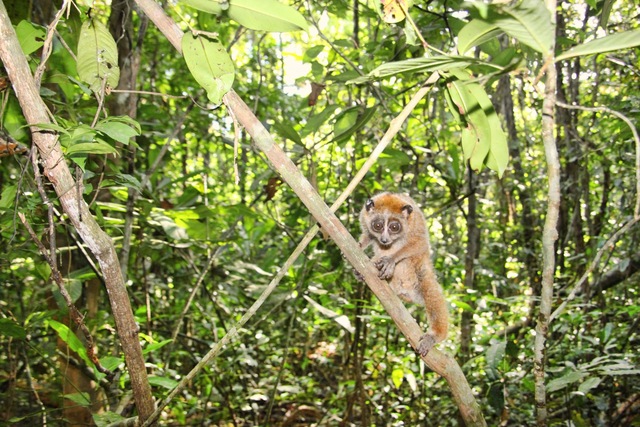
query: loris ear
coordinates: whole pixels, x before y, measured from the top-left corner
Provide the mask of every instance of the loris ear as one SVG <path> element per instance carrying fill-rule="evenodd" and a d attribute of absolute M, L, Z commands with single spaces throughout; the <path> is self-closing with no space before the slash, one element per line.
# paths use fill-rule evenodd
<path fill-rule="evenodd" d="M 407 217 L 413 212 L 413 207 L 410 205 L 404 205 L 401 210 L 401 211 L 405 213 Z"/>
<path fill-rule="evenodd" d="M 367 211 L 370 211 L 374 206 L 374 201 L 372 199 L 368 199 L 366 202 L 365 206 Z"/>

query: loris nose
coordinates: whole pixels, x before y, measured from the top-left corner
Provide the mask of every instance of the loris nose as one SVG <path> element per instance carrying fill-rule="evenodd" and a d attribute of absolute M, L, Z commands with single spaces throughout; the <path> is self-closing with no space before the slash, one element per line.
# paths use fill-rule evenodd
<path fill-rule="evenodd" d="M 380 242 L 385 245 L 386 245 L 390 242 L 389 238 L 385 237 L 381 237 Z"/>

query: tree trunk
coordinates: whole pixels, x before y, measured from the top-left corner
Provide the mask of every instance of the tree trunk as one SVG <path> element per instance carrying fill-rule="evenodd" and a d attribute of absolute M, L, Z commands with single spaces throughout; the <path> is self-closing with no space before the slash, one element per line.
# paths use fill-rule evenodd
<path fill-rule="evenodd" d="M 44 174 L 52 184 L 63 210 L 68 216 L 69 220 L 100 265 L 110 301 L 116 326 L 131 379 L 131 384 L 140 418 L 145 420 L 153 411 L 154 405 L 138 335 L 138 329 L 131 307 L 115 249 L 112 240 L 100 227 L 92 215 L 85 201 L 78 195 L 77 184 L 72 176 L 64 157 L 56 133 L 41 130 L 37 125 L 51 123 L 46 106 L 40 97 L 39 92 L 2 1 L 0 1 L 0 56 L 31 131 L 33 143 L 38 149 L 44 169 Z"/>

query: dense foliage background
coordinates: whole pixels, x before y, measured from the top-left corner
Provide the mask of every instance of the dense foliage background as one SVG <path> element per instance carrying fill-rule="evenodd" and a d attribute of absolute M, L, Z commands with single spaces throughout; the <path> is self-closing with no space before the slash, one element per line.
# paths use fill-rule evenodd
<path fill-rule="evenodd" d="M 78 188 L 99 223 L 118 248 L 155 398 L 160 400 L 246 312 L 315 221 L 223 107 L 214 109 L 170 42 L 131 2 L 4 1 L 33 70 L 41 63 L 42 41 L 56 13 L 64 6 L 42 81 L 41 95 L 56 120 L 69 164 L 84 184 Z M 547 66 L 533 48 L 503 34 L 476 47 L 471 55 L 487 63 L 472 66 L 473 75 L 489 94 L 507 137 L 510 164 L 502 176 L 486 168 L 472 172 L 464 161 L 460 140 L 464 122 L 447 101 L 445 83 L 434 84 L 392 143 L 337 215 L 355 236 L 359 233 L 357 214 L 368 196 L 382 190 L 408 192 L 422 205 L 431 234 L 434 263 L 450 304 L 452 324 L 449 339 L 438 346 L 460 362 L 489 425 L 534 425 L 535 415 L 532 357 L 542 269 L 541 243 L 547 200 L 547 167 L 541 137 L 542 74 Z M 583 106 L 586 110 L 556 108 L 556 136 L 561 164 L 561 196 L 553 308 L 562 307 L 550 324 L 546 356 L 549 421 L 551 425 L 640 425 L 639 280 L 640 256 L 636 206 L 638 174 L 633 129 L 640 116 L 640 50 L 636 47 L 595 55 L 572 57 L 556 62 L 558 102 Z M 319 234 L 286 274 L 277 289 L 228 346 L 169 404 L 162 425 L 458 425 L 458 411 L 445 381 L 427 369 L 332 242 Z M 4 252 L 0 257 L 0 421 L 9 425 L 99 425 L 135 414 L 129 380 L 101 275 L 47 186 L 43 189 L 55 210 L 54 228 L 49 227 L 48 206 L 37 186 L 41 172 L 30 156 L 30 133 L 8 80 L 3 78 L 0 224 Z M 309 31 L 278 33 L 252 30 L 177 2 L 166 2 L 162 8 L 185 30 L 194 28 L 215 33 L 230 54 L 236 69 L 234 88 L 329 204 L 337 198 L 405 104 L 431 74 L 419 70 L 359 84 L 347 83 L 381 65 L 426 55 L 410 24 L 383 22 L 373 1 L 286 1 L 309 22 Z M 592 39 L 639 28 L 640 7 L 633 0 L 560 2 L 555 37 L 558 52 Z M 92 17 L 108 25 L 120 51 L 120 86 L 101 102 L 77 76 L 75 53 L 90 6 Z M 430 48 L 456 55 L 460 28 L 481 10 L 460 1 L 415 1 L 410 15 Z M 96 344 L 101 361 L 117 374 L 111 381 L 90 368 L 80 346 L 65 334 L 66 326 L 76 329 L 42 254 L 17 216 L 21 212 L 48 249 L 55 242 L 57 267 Z M 79 141 L 106 143 L 105 153 L 68 150 Z M 412 313 L 424 324 L 424 312 L 413 306 Z M 577 297 L 560 307 L 573 290 Z M 127 129 L 109 125 L 118 119 Z M 485 64 L 500 64 L 499 73 Z"/>

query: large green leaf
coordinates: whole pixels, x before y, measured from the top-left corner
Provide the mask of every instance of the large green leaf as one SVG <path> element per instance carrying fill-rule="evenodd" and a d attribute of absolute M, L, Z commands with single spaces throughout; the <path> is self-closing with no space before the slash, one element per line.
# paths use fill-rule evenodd
<path fill-rule="evenodd" d="M 258 30 L 276 32 L 285 32 L 301 30 L 308 31 L 308 24 L 302 15 L 294 9 L 275 0 L 231 0 L 228 12 L 231 18 L 247 28 Z"/>
<path fill-rule="evenodd" d="M 457 48 L 460 55 L 464 55 L 468 50 L 474 47 L 494 38 L 502 32 L 497 25 L 478 19 L 473 19 L 462 28 L 458 35 L 458 44 Z"/>
<path fill-rule="evenodd" d="M 94 92 L 98 92 L 102 89 L 104 81 L 106 89 L 114 88 L 118 85 L 120 73 L 118 65 L 118 57 L 116 44 L 112 36 L 104 24 L 97 19 L 90 19 L 82 25 L 80 37 L 78 44 L 77 65 L 78 78 L 87 83 Z"/>
<path fill-rule="evenodd" d="M 29 55 L 39 49 L 43 46 L 46 33 L 44 29 L 27 21 L 23 20 L 17 26 L 15 30 L 21 47 L 25 55 Z"/>
<path fill-rule="evenodd" d="M 207 0 L 181 0 L 181 3 L 199 10 L 206 12 L 216 14 L 220 14 L 224 11 L 229 9 L 229 1 Z"/>
<path fill-rule="evenodd" d="M 474 58 L 465 56 L 438 55 L 436 56 L 410 59 L 385 63 L 372 70 L 368 75 L 351 80 L 347 83 L 362 83 L 370 80 L 383 78 L 395 75 L 400 73 L 415 72 L 422 72 L 445 71 L 460 68 L 464 68 L 472 64 L 482 62 Z"/>
<path fill-rule="evenodd" d="M 559 55 L 555 59 L 559 61 L 573 57 L 601 53 L 630 48 L 636 46 L 640 46 L 640 29 L 637 29 L 614 34 L 593 40 L 583 44 L 578 45 Z"/>
<path fill-rule="evenodd" d="M 112 146 L 106 142 L 98 139 L 93 142 L 83 142 L 72 145 L 67 149 L 67 155 L 78 154 L 118 154 L 117 150 Z"/>
<path fill-rule="evenodd" d="M 231 88 L 233 84 L 235 76 L 235 70 L 234 65 L 229 55 L 223 46 L 216 40 L 203 35 L 195 36 L 191 33 L 185 33 L 182 39 L 182 48 L 185 61 L 189 70 L 199 84 L 207 91 L 208 99 L 213 103 L 218 105 L 222 102 L 222 98 Z"/>
<path fill-rule="evenodd" d="M 447 92 L 454 111 L 466 124 L 462 131 L 462 145 L 464 157 L 469 163 L 472 169 L 478 171 L 485 165 L 502 176 L 508 163 L 508 147 L 506 137 L 502 129 L 500 120 L 485 90 L 478 83 L 471 81 L 469 76 L 464 70 L 452 70 L 451 74 L 456 77 L 447 82 Z"/>
<path fill-rule="evenodd" d="M 54 320 L 47 320 L 48 325 L 54 329 L 62 341 L 63 341 L 68 345 L 70 349 L 77 353 L 79 357 L 85 361 L 89 366 L 93 367 L 94 365 L 92 361 L 88 357 L 86 349 L 78 337 L 65 325 Z"/>
<path fill-rule="evenodd" d="M 230 18 L 242 25 L 250 29 L 262 31 L 277 32 L 286 32 L 302 30 L 307 31 L 309 26 L 303 16 L 295 9 L 276 0 L 231 0 L 223 2 L 215 0 L 181 0 L 184 4 L 206 12 L 217 14 L 227 13 Z"/>
<path fill-rule="evenodd" d="M 544 53 L 548 52 L 553 42 L 555 35 L 554 27 L 551 22 L 551 15 L 544 2 L 540 0 L 524 0 L 514 7 L 507 7 L 502 10 L 506 15 L 499 14 L 493 22 L 495 24 L 506 33 L 539 52 Z"/>

